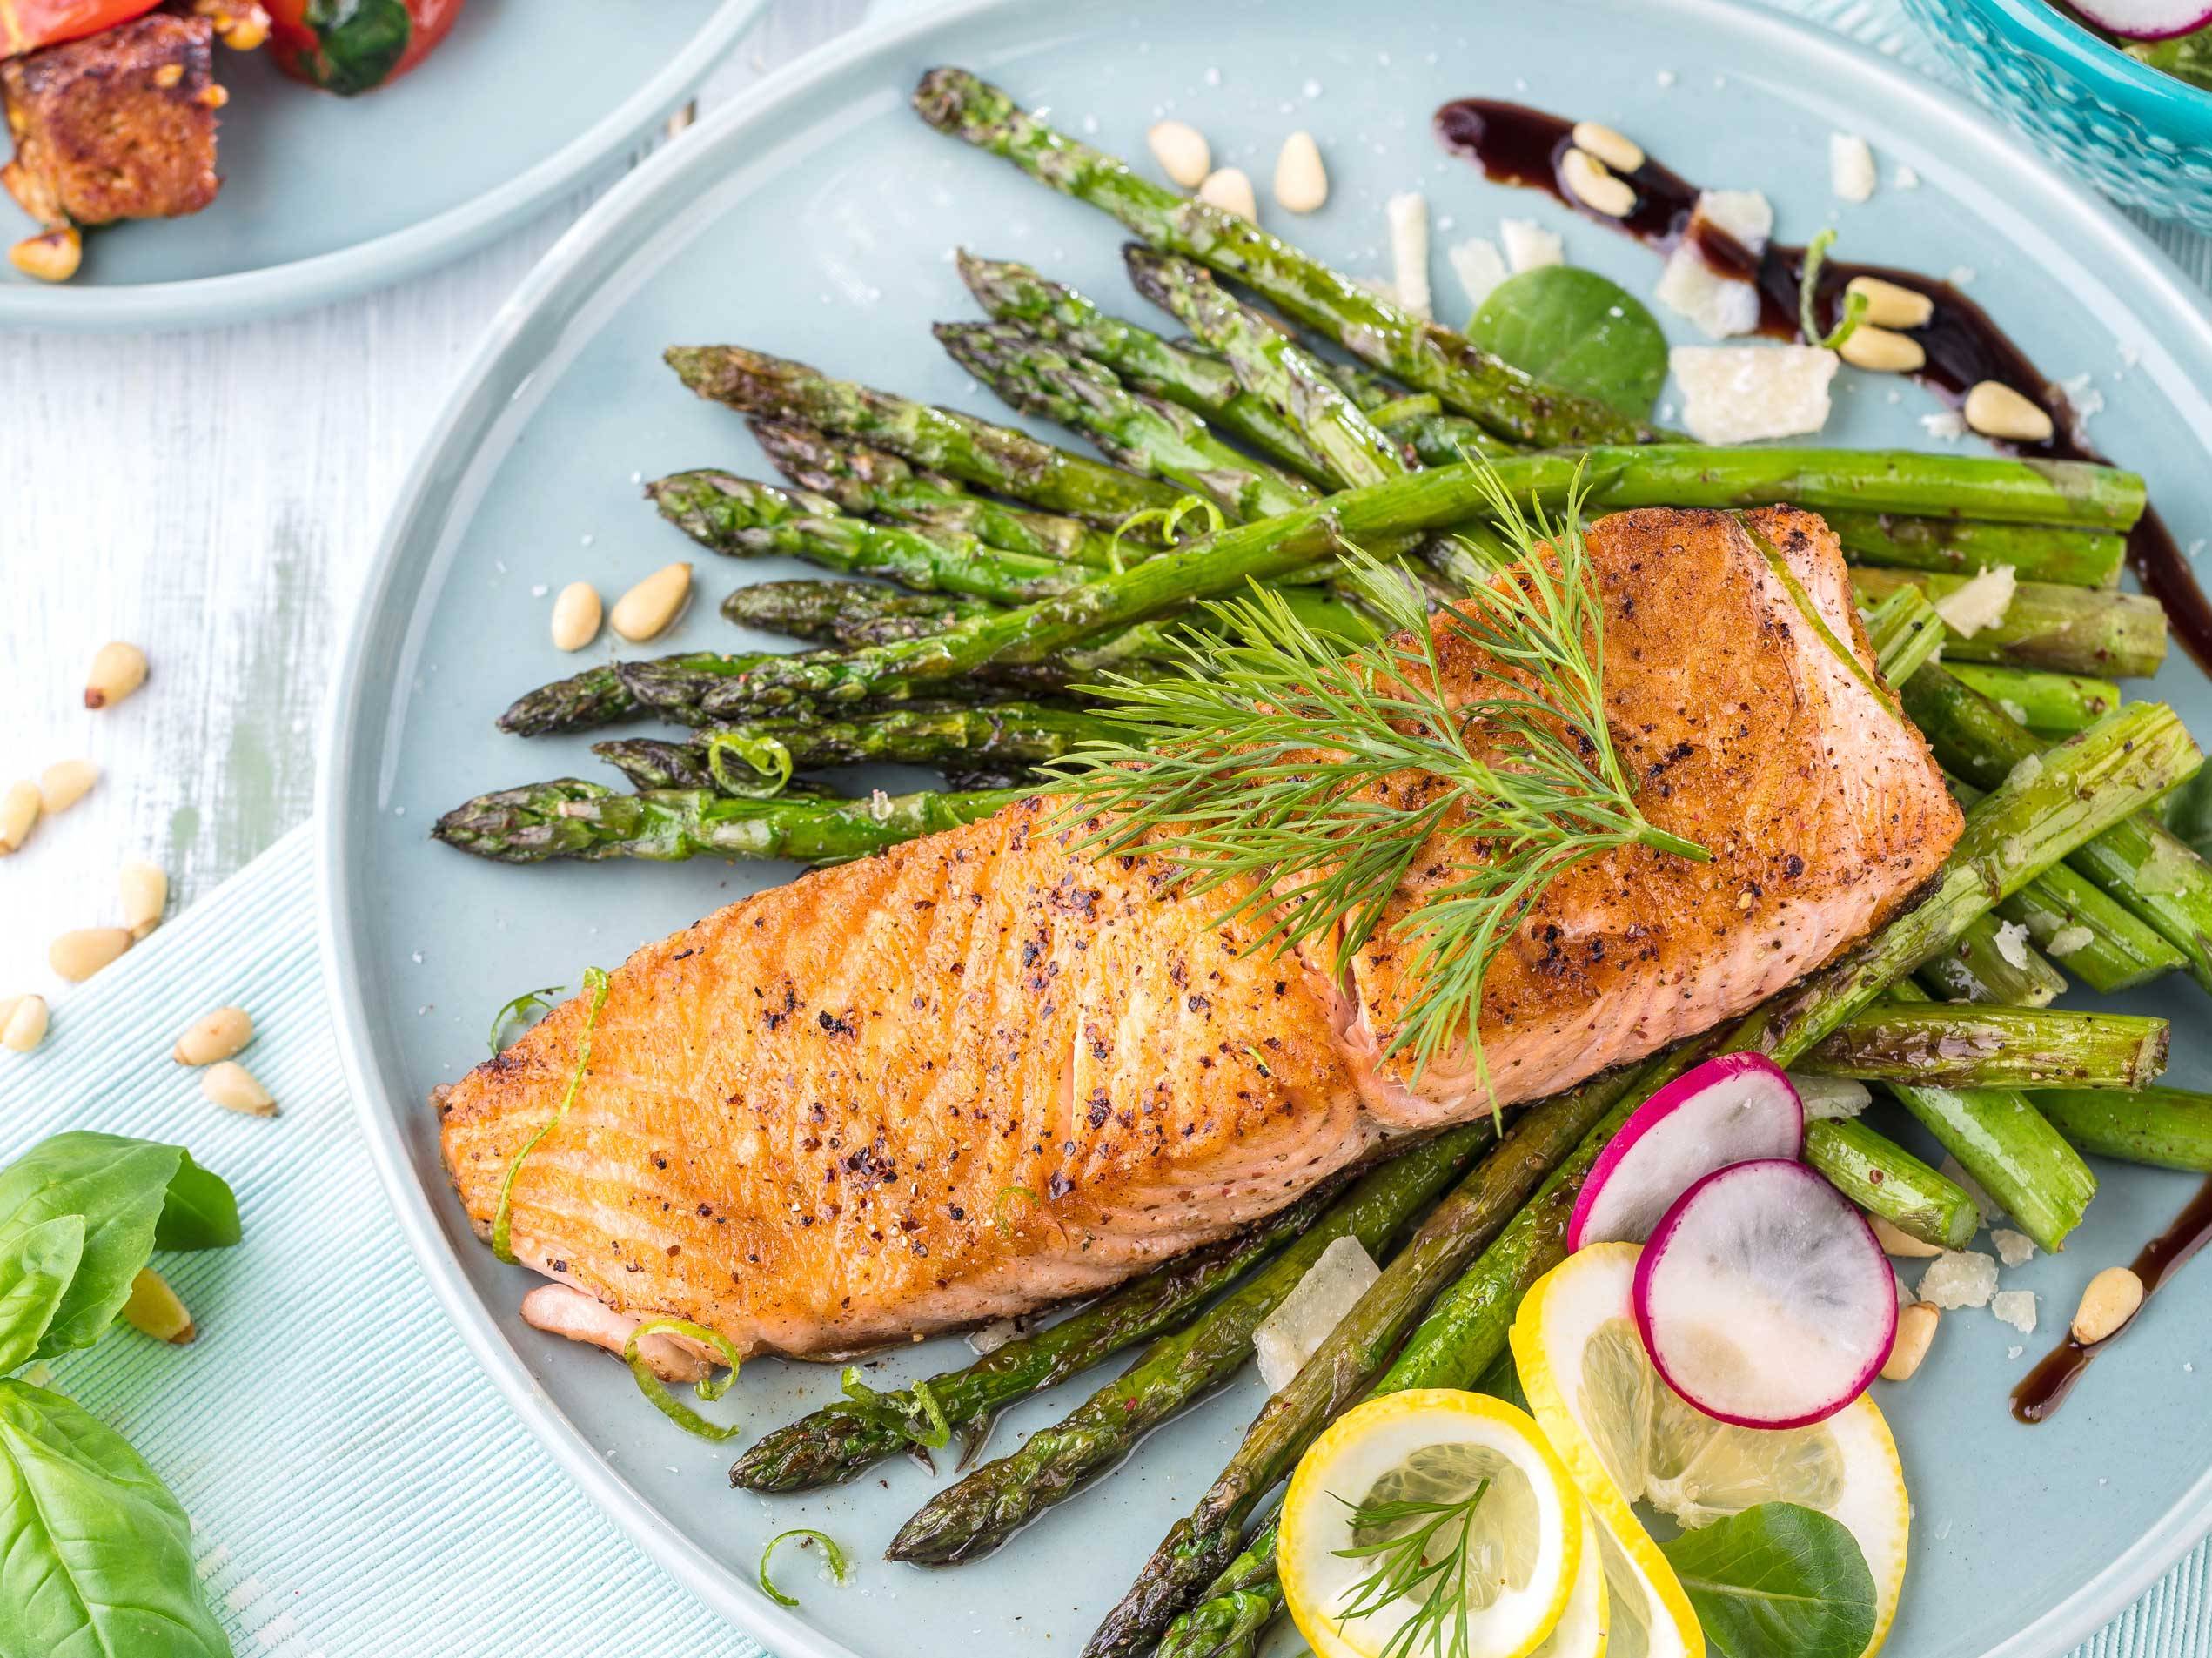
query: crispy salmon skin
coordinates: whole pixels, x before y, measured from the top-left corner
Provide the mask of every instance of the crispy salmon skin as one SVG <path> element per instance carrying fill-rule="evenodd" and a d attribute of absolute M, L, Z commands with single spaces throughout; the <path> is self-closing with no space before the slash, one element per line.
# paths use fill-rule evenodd
<path fill-rule="evenodd" d="M 1252 950 L 1257 923 L 1224 920 L 1237 892 L 1195 896 L 1155 856 L 1092 858 L 1042 801 L 744 899 L 633 957 L 614 976 L 571 1116 L 526 1158 L 513 1189 L 512 1242 L 519 1259 L 631 1315 L 690 1318 L 751 1350 L 824 1356 L 1019 1311 L 1105 1285 L 1274 1209 L 1385 1141 L 1488 1109 L 1465 1056 L 1446 1056 L 1418 1078 L 1388 1048 L 1410 990 L 1388 926 L 1355 961 L 1346 985 L 1301 957 Z M 1925 745 L 1873 677 L 1836 541 L 1818 518 L 1783 508 L 1749 515 L 1651 510 L 1609 515 L 1587 533 L 1605 608 L 1608 722 L 1651 820 L 1709 849 L 1707 863 L 1635 849 L 1585 861 L 1550 888 L 1491 970 L 1482 1014 L 1484 1052 L 1504 1103 L 1534 1098 L 1741 1012 L 1835 955 L 1897 908 L 1942 862 L 1961 822 Z M 473 1225 L 487 1234 L 514 1153 L 554 1112 L 573 1074 L 586 1007 L 572 1000 L 506 1051 L 436 1094 L 445 1158 Z M 1423 868 L 1397 900 L 1401 915 L 1443 871 Z M 1482 665 L 1462 649 L 1443 663 L 1473 686 Z M 1775 565 L 1786 566 L 1825 626 L 1813 627 Z"/>

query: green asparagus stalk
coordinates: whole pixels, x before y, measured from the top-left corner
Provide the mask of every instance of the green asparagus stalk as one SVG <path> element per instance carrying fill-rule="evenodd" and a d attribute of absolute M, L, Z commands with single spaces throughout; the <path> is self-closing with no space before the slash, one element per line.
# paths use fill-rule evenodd
<path fill-rule="evenodd" d="M 1794 1063 L 1809 1074 L 1935 1084 L 1957 1088 L 2062 1086 L 2138 1089 L 2153 1081 L 2165 1068 L 2170 1035 L 2167 1021 L 2153 1017 L 2055 1010 L 1927 1004 L 1871 1007 L 1853 1015 Z"/>
<path fill-rule="evenodd" d="M 2025 926 L 2033 940 L 2061 970 L 2101 993 L 2113 993 L 2143 984 L 2186 966 L 2185 957 L 2167 939 L 2070 867 L 2062 864 L 2048 870 L 2000 905 L 1995 913 L 2002 919 Z"/>
<path fill-rule="evenodd" d="M 1945 627 L 1926 595 L 1915 587 L 1904 587 L 1883 598 L 1863 612 L 1864 621 L 1880 675 L 1893 688 L 1939 654 L 1945 638 Z"/>
<path fill-rule="evenodd" d="M 2068 861 L 2075 869 L 2157 931 L 2181 953 L 2198 984 L 2212 990 L 2212 866 L 2146 812 L 2126 819 L 2075 851 Z M 1989 789 L 2018 772 L 2033 770 L 2040 756 L 2058 752 L 1938 665 L 1920 669 L 1901 688 L 1906 708 L 1947 769 L 1977 788 Z"/>
<path fill-rule="evenodd" d="M 2112 677 L 2148 677 L 2162 663 L 2167 648 L 2166 616 L 2157 601 L 2141 594 L 2021 581 L 2002 618 L 1966 637 L 1954 632 L 1943 646 L 1947 661 L 1994 662 L 2008 666 Z M 1861 605 L 1875 602 L 1902 584 L 1920 586 L 1938 601 L 1963 584 L 1965 578 L 1914 571 L 1873 569 L 1858 566 L 1852 570 L 1853 588 Z"/>
<path fill-rule="evenodd" d="M 1022 788 L 958 794 L 928 793 L 850 800 L 733 798 L 708 791 L 674 789 L 626 795 L 579 779 L 564 779 L 483 795 L 444 815 L 432 830 L 435 838 L 475 856 L 508 863 L 536 863 L 555 858 L 680 860 L 700 856 L 735 859 L 783 859 L 819 863 L 850 861 L 914 838 L 982 818 L 1036 791 Z"/>
<path fill-rule="evenodd" d="M 674 474 L 647 485 L 647 493 L 662 515 L 703 547 L 721 554 L 743 558 L 783 554 L 843 574 L 878 578 L 917 592 L 955 592 L 1007 604 L 1022 604 L 1079 584 L 1088 573 L 1081 566 L 993 547 L 960 532 L 924 532 L 845 515 L 828 498 L 777 487 L 711 470 Z"/>
<path fill-rule="evenodd" d="M 1125 388 L 1110 371 L 1004 324 L 937 324 L 932 332 L 955 359 L 1016 408 L 1081 431 L 1128 470 L 1213 501 L 1236 522 L 1289 512 L 1317 500 L 1313 487 L 1237 450 L 1213 435 L 1203 419 L 1181 406 L 1139 396 Z"/>
<path fill-rule="evenodd" d="M 1841 509 L 1824 514 L 1853 563 L 1970 577 L 1984 568 L 2009 564 L 2021 580 L 2095 588 L 2115 586 L 2125 560 L 2125 537 L 2108 531 L 2059 528 L 2042 525 L 2011 525 Z"/>
<path fill-rule="evenodd" d="M 1048 127 L 999 91 L 962 70 L 930 70 L 915 93 L 915 106 L 929 124 L 1011 161 L 1038 179 L 1108 212 L 1152 245 L 1196 259 L 1252 288 L 1280 309 L 1409 385 L 1431 392 L 1505 438 L 1543 447 L 1645 440 L 1659 433 L 1589 399 L 1549 388 L 1449 331 L 1424 321 L 1242 219 L 1147 181 L 1112 158 Z"/>
<path fill-rule="evenodd" d="M 1010 1340 L 967 1367 L 927 1379 L 926 1390 L 947 1426 L 962 1429 L 970 1447 L 980 1443 L 992 1419 L 1009 1403 L 1038 1393 L 1130 1346 L 1179 1328 L 1250 1268 L 1303 1238 L 1317 1224 L 1326 1227 L 1344 1183 L 1340 1178 L 1316 1187 L 1298 1201 L 1228 1239 L 1171 1260 L 1050 1326 Z M 790 1493 L 841 1481 L 914 1445 L 910 1426 L 924 1414 L 916 1389 L 888 1392 L 869 1400 L 841 1400 L 769 1433 L 745 1452 L 729 1471 L 732 1485 L 762 1493 Z"/>
<path fill-rule="evenodd" d="M 1475 457 L 1495 459 L 1515 452 L 1513 445 L 1492 435 L 1474 420 L 1442 412 L 1440 401 L 1431 393 L 1411 393 L 1362 364 L 1329 362 L 1324 365 L 1336 380 L 1371 419 L 1400 441 L 1410 446 L 1424 466 L 1446 466 Z"/>
<path fill-rule="evenodd" d="M 1110 539 L 1079 519 L 1009 505 L 976 494 L 950 477 L 915 467 L 897 455 L 806 425 L 756 420 L 748 424 L 772 463 L 799 487 L 828 497 L 848 514 L 965 534 L 1005 550 L 1103 568 L 1116 561 Z"/>
<path fill-rule="evenodd" d="M 805 717 L 761 720 L 708 731 L 687 745 L 636 740 L 595 744 L 593 752 L 620 767 L 643 789 L 686 788 L 734 793 L 751 782 L 749 756 L 766 748 L 782 755 L 785 770 L 875 762 L 1015 769 L 1062 756 L 1085 742 L 1107 740 L 1117 728 L 1100 715 L 1024 701 L 937 708 L 898 708 L 841 720 Z"/>
<path fill-rule="evenodd" d="M 1119 1463 L 1148 1432 L 1225 1384 L 1249 1359 L 1255 1330 L 1303 1278 L 1329 1244 L 1344 1236 L 1356 1237 L 1371 1255 L 1379 1256 L 1414 1216 L 1492 1141 L 1490 1124 L 1481 1121 L 1456 1129 L 1368 1175 L 1292 1245 L 1188 1328 L 1157 1339 L 1123 1376 L 1099 1390 L 1061 1422 L 1034 1433 L 1016 1453 L 982 1467 L 935 1497 L 904 1525 L 886 1553 L 893 1560 L 935 1564 L 957 1563 L 985 1554 L 1048 1507 L 1065 1500 Z"/>
<path fill-rule="evenodd" d="M 957 621 L 989 613 L 995 607 L 988 601 L 948 594 L 909 592 L 865 581 L 794 579 L 756 583 L 734 589 L 720 606 L 724 618 L 739 625 L 844 648 L 933 632 Z"/>
<path fill-rule="evenodd" d="M 952 411 L 920 405 L 853 383 L 835 380 L 805 365 L 734 346 L 677 347 L 664 353 L 671 367 L 694 393 L 754 417 L 810 425 L 890 451 L 916 464 L 1023 502 L 1111 529 L 1135 514 L 1174 509 L 1183 492 L 1042 442 L 1024 433 Z"/>
<path fill-rule="evenodd" d="M 961 276 L 985 311 L 997 322 L 1013 325 L 1105 366 L 1136 391 L 1183 406 L 1317 484 L 1330 481 L 1317 455 L 1297 429 L 1240 385 L 1233 371 L 1217 358 L 1171 343 L 1138 326 L 1107 314 L 1076 289 L 1048 280 L 1023 264 L 978 258 L 963 250 L 958 254 Z"/>
<path fill-rule="evenodd" d="M 2131 1094 L 2101 1091 L 2057 1091 L 2038 1096 L 2038 1104 L 2057 1131 L 2082 1151 L 2119 1160 L 2199 1173 L 2212 1173 L 2212 1095 L 2173 1088 L 2152 1087 Z"/>
<path fill-rule="evenodd" d="M 2066 989 L 2066 978 L 2024 936 L 2000 932 L 2004 924 L 1994 916 L 1982 917 L 1966 930 L 1952 949 L 1930 958 L 1916 973 L 1920 983 L 1942 1001 L 2023 1008 L 2044 1008 Z"/>
<path fill-rule="evenodd" d="M 1961 681 L 1994 701 L 2033 732 L 2049 739 L 2083 729 L 2121 704 L 2120 688 L 2109 679 L 1950 660 L 1945 666 Z"/>

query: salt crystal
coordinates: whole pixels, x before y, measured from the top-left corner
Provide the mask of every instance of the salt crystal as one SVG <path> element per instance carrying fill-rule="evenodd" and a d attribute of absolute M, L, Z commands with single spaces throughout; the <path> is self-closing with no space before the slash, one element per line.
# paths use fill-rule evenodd
<path fill-rule="evenodd" d="M 1670 69 L 1659 69 L 1655 77 L 1658 85 L 1663 89 L 1669 89 L 1676 84 L 1678 77 L 1675 71 Z"/>
<path fill-rule="evenodd" d="M 1324 89 L 1321 83 L 1317 79 L 1309 78 L 1302 87 L 1303 95 L 1309 99 L 1317 99 L 1322 95 Z"/>
<path fill-rule="evenodd" d="M 548 585 L 542 583 L 533 584 L 531 589 L 531 595 L 534 598 L 544 598 L 549 591 Z"/>

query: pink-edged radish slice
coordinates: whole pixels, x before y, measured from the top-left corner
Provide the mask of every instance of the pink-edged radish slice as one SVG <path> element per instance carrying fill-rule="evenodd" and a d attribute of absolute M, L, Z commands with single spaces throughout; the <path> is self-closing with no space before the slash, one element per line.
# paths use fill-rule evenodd
<path fill-rule="evenodd" d="M 1606 1145 L 1583 1183 L 1569 1221 L 1567 1245 L 1570 1253 L 1594 1242 L 1645 1242 L 1671 1205 L 1690 1187 L 1717 1169 L 1744 1161 L 1800 1156 L 1805 1136 L 1805 1111 L 1799 1095 L 1784 1071 L 1761 1055 L 1731 1053 L 1705 1061 L 1661 1089 L 1630 1116 Z"/>
<path fill-rule="evenodd" d="M 1638 1263 L 1632 1297 L 1636 1322 L 1656 1369 L 1679 1395 L 1708 1416 L 1746 1427 L 1783 1428 L 1811 1425 L 1837 1413 L 1865 1392 L 1891 1351 L 1898 1317 L 1894 1274 L 1866 1220 L 1824 1177 L 1796 1160 L 1769 1159 L 1736 1164 L 1708 1175 L 1680 1197 L 1655 1228 Z"/>
<path fill-rule="evenodd" d="M 2212 6 L 2201 0 L 2072 0 L 2075 8 L 2088 19 L 2116 35 L 2135 40 L 2160 40 L 2190 33 L 2212 23 Z"/>

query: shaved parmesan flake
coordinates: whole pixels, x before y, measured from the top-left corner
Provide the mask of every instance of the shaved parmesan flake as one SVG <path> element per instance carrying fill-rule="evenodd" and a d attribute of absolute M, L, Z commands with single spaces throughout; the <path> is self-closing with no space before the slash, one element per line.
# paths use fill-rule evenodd
<path fill-rule="evenodd" d="M 2076 952 L 2093 943 L 2095 936 L 2092 930 L 2076 923 L 2057 928 L 2045 943 L 2044 948 L 2051 955 L 2062 957 Z"/>
<path fill-rule="evenodd" d="M 1917 1287 L 1918 1299 L 1944 1310 L 1987 1306 L 1995 1292 L 1998 1267 L 1996 1260 L 1984 1252 L 1968 1251 L 1947 1252 L 1930 1263 Z"/>
<path fill-rule="evenodd" d="M 1538 266 L 1564 264 L 1563 239 L 1558 233 L 1546 230 L 1532 219 L 1502 219 L 1499 223 L 1500 238 L 1510 269 L 1516 274 Z"/>
<path fill-rule="evenodd" d="M 2035 1255 L 2036 1247 L 2033 1241 L 2024 1234 L 2009 1229 L 1998 1228 L 1992 1231 L 1991 1240 L 1997 1251 L 2001 1265 L 2007 1269 L 2016 1268 L 2024 1265 Z"/>
<path fill-rule="evenodd" d="M 1425 197 L 1416 191 L 1391 196 L 1385 210 L 1392 256 L 1395 280 L 1400 305 L 1424 319 L 1432 317 L 1432 303 L 1428 266 L 1430 248 L 1428 207 Z"/>
<path fill-rule="evenodd" d="M 1810 346 L 1677 346 L 1671 352 L 1672 369 L 1684 393 L 1683 423 L 1696 440 L 1718 446 L 1820 432 L 1830 413 L 1829 388 L 1839 363 L 1834 352 Z"/>
<path fill-rule="evenodd" d="M 1994 1294 L 1989 1303 L 1992 1312 L 1999 1320 L 2010 1326 L 2024 1335 L 2033 1335 L 2037 1321 L 2037 1298 L 2034 1292 L 2024 1291 L 2008 1291 Z"/>
<path fill-rule="evenodd" d="M 1280 1305 L 1255 1329 L 1254 1339 L 1261 1377 L 1271 1394 L 1284 1387 L 1381 1274 L 1357 1238 L 1347 1236 L 1332 1240 Z"/>
<path fill-rule="evenodd" d="M 1762 252 L 1772 232 L 1773 210 L 1765 197 L 1756 191 L 1701 191 L 1689 226 L 1668 257 L 1655 292 L 1660 302 L 1694 323 L 1708 338 L 1723 339 L 1754 332 L 1760 318 L 1760 298 L 1753 283 L 1717 272 L 1699 252 L 1700 224 L 1722 232 L 1755 255 Z"/>
<path fill-rule="evenodd" d="M 2012 565 L 1984 567 L 1977 574 L 1950 593 L 1934 600 L 1933 607 L 1951 632 L 1964 639 L 2002 621 L 2014 595 L 2017 578 Z"/>
<path fill-rule="evenodd" d="M 1471 311 L 1479 307 L 1492 290 L 1503 281 L 1508 273 L 1505 260 L 1498 245 L 1487 238 L 1471 238 L 1451 245 L 1447 252 L 1448 259 L 1465 292 Z"/>
<path fill-rule="evenodd" d="M 1877 185 L 1877 172 L 1873 156 L 1866 140 L 1858 135 L 1838 131 L 1830 133 L 1829 151 L 1832 191 L 1840 199 L 1856 204 L 1869 200 Z"/>
<path fill-rule="evenodd" d="M 1856 1118 L 1870 1104 L 1872 1095 L 1864 1084 L 1853 1079 L 1806 1075 L 1793 1071 L 1786 1073 L 1800 1097 L 1808 1119 L 1830 1120 Z"/>
<path fill-rule="evenodd" d="M 1994 930 L 1994 941 L 1999 954 L 2006 962 L 2016 969 L 2025 970 L 2029 963 L 2028 929 L 2016 922 L 2002 922 Z"/>

